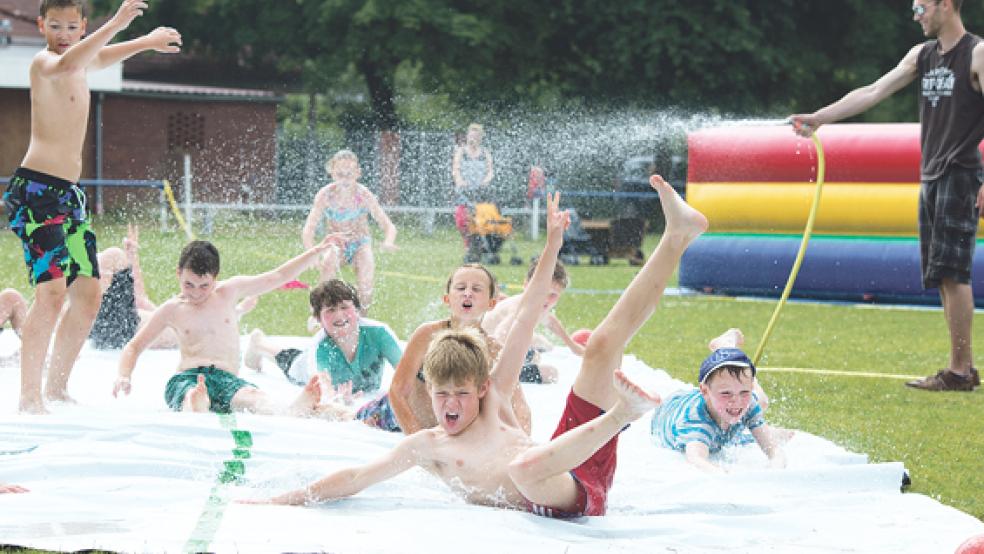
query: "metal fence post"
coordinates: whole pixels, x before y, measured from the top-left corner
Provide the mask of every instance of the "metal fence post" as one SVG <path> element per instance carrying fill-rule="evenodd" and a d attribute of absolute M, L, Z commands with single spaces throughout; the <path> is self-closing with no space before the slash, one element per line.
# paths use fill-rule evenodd
<path fill-rule="evenodd" d="M 532 200 L 532 205 L 530 225 L 530 238 L 534 241 L 538 240 L 539 234 L 539 197 L 535 196 Z"/>
<path fill-rule="evenodd" d="M 185 214 L 186 223 L 189 230 L 193 227 L 192 220 L 192 203 L 193 199 L 192 190 L 191 157 L 189 153 L 185 153 L 183 157 L 184 164 L 183 183 L 184 194 Z"/>

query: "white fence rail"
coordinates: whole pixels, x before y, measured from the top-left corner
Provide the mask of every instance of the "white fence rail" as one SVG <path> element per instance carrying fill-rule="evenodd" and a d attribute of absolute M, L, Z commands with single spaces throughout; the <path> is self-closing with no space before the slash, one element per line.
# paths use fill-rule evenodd
<path fill-rule="evenodd" d="M 311 208 L 310 204 L 296 204 L 292 205 L 278 204 L 211 203 L 195 203 L 185 202 L 186 219 L 189 226 L 194 227 L 193 218 L 195 214 L 200 214 L 202 218 L 202 227 L 207 234 L 213 226 L 215 216 L 221 211 L 245 212 L 268 211 L 297 212 L 307 213 Z M 454 207 L 401 206 L 382 206 L 387 213 L 419 214 L 421 229 L 427 234 L 433 233 L 436 216 L 440 214 L 454 214 Z M 528 218 L 528 224 L 529 238 L 536 241 L 539 237 L 539 225 L 540 213 L 539 198 L 534 198 L 531 203 L 531 207 L 513 208 L 504 208 L 500 211 L 505 216 Z"/>

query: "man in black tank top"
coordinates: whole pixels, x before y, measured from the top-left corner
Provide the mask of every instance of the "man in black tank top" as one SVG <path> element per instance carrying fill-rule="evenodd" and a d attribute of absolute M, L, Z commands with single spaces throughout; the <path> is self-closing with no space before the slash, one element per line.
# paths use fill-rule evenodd
<path fill-rule="evenodd" d="M 862 113 L 917 79 L 920 90 L 919 102 L 921 130 L 921 191 L 919 201 L 919 226 L 923 287 L 939 289 L 951 341 L 949 366 L 928 377 L 906 383 L 910 387 L 935 391 L 948 390 L 971 391 L 981 383 L 973 363 L 971 331 L 974 311 L 974 301 L 970 278 L 980 210 L 984 205 L 984 190 L 981 186 L 981 157 L 978 147 L 984 135 L 984 41 L 965 30 L 960 13 L 963 0 L 915 0 L 912 6 L 913 20 L 919 23 L 929 40 L 912 48 L 896 67 L 871 84 L 852 91 L 839 100 L 811 114 L 798 114 L 790 116 L 795 132 L 808 138 L 819 126 Z"/>

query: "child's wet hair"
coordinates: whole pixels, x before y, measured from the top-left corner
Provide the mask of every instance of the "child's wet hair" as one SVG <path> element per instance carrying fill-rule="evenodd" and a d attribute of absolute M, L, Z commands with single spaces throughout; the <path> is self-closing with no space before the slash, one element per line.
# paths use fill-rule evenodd
<path fill-rule="evenodd" d="M 746 378 L 751 379 L 755 377 L 755 372 L 749 367 L 741 365 L 725 365 L 716 369 L 706 378 L 705 383 L 709 385 L 710 383 L 722 373 L 726 372 L 736 379 L 740 381 Z"/>
<path fill-rule="evenodd" d="M 70 7 L 74 7 L 78 10 L 80 17 L 85 18 L 86 16 L 86 8 L 84 0 L 41 0 L 40 5 L 40 17 L 45 18 L 49 10 Z"/>
<path fill-rule="evenodd" d="M 484 137 L 484 128 L 481 124 L 477 123 L 471 123 L 467 128 L 466 132 L 476 131 L 480 135 L 478 136 Z"/>
<path fill-rule="evenodd" d="M 354 152 L 348 149 L 342 149 L 335 153 L 325 164 L 325 168 L 328 173 L 331 174 L 336 164 L 341 161 L 346 160 L 350 160 L 358 164 L 358 157 Z"/>
<path fill-rule="evenodd" d="M 446 293 L 450 293 L 451 287 L 456 273 L 463 269 L 479 269 L 485 273 L 489 280 L 490 290 L 489 289 L 490 298 L 496 298 L 498 290 L 498 287 L 496 279 L 489 269 L 483 265 L 478 263 L 468 263 L 457 267 L 450 274 L 446 284 Z"/>
<path fill-rule="evenodd" d="M 569 276 L 563 263 L 558 259 L 553 270 L 552 282 L 566 289 L 569 285 Z M 526 277 L 526 283 L 531 279 L 538 265 L 539 259 L 539 255 L 531 261 Z"/>
<path fill-rule="evenodd" d="M 183 249 L 179 257 L 178 270 L 188 269 L 198 276 L 204 276 L 208 275 L 217 276 L 220 269 L 220 262 L 219 253 L 216 247 L 210 242 L 201 240 L 196 240 L 188 243 Z"/>
<path fill-rule="evenodd" d="M 319 284 L 311 290 L 309 297 L 310 303 L 314 317 L 318 318 L 323 309 L 337 306 L 346 301 L 351 301 L 356 309 L 361 309 L 361 304 L 356 291 L 353 287 L 344 281 L 339 279 L 330 279 Z"/>
<path fill-rule="evenodd" d="M 424 357 L 423 374 L 427 383 L 436 385 L 451 384 L 458 386 L 473 382 L 480 387 L 490 376 L 490 363 L 486 340 L 477 329 L 470 328 L 452 329 L 437 333 L 432 340 Z"/>

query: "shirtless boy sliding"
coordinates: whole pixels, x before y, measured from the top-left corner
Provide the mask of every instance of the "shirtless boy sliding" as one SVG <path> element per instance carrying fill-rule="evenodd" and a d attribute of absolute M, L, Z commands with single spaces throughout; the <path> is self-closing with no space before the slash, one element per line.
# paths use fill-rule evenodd
<path fill-rule="evenodd" d="M 22 240 L 30 282 L 38 288 L 24 324 L 21 357 L 21 390 L 19 407 L 22 412 L 47 413 L 41 395 L 42 371 L 52 333 L 67 295 L 70 307 L 57 325 L 45 392 L 47 400 L 68 400 L 67 387 L 70 372 L 100 306 L 96 237 L 89 227 L 85 195 L 78 185 L 82 166 L 81 154 L 86 133 L 90 99 L 85 73 L 112 65 L 145 50 L 177 53 L 182 39 L 176 30 L 162 27 L 136 39 L 108 46 L 109 41 L 147 8 L 145 0 L 124 0 L 116 15 L 83 40 L 87 27 L 83 0 L 42 0 L 37 24 L 48 46 L 34 57 L 30 67 L 31 97 L 31 135 L 28 151 L 4 195 L 11 230 Z"/>
<path fill-rule="evenodd" d="M 551 275 L 569 218 L 567 213 L 558 211 L 558 195 L 548 199 L 547 242 L 496 367 L 490 376 L 481 340 L 471 331 L 449 331 L 437 338 L 426 356 L 424 370 L 439 427 L 420 431 L 404 439 L 388 454 L 363 466 L 338 471 L 306 487 L 266 500 L 270 503 L 299 504 L 347 496 L 418 465 L 437 475 L 472 503 L 519 509 L 551 517 L 605 514 L 608 489 L 612 484 L 618 433 L 626 425 L 659 403 L 659 398 L 635 386 L 618 370 L 625 345 L 655 310 L 667 282 L 688 244 L 707 228 L 706 218 L 683 202 L 666 182 L 655 175 L 650 182 L 659 193 L 666 218 L 666 230 L 654 253 L 589 340 L 582 364 L 552 441 L 538 446 L 519 428 L 509 402 L 550 286 Z"/>
<path fill-rule="evenodd" d="M 181 357 L 177 373 L 168 382 L 165 392 L 166 403 L 175 411 L 217 412 L 248 411 L 267 414 L 285 411 L 294 415 L 309 415 L 318 408 L 321 392 L 318 376 L 312 377 L 292 406 L 286 411 L 275 405 L 265 393 L 238 377 L 240 361 L 237 303 L 242 297 L 259 295 L 271 291 L 296 278 L 317 259 L 326 248 L 344 239 L 338 235 L 327 235 L 322 242 L 273 270 L 256 276 L 238 276 L 222 281 L 216 281 L 219 270 L 219 252 L 208 241 L 192 241 L 181 251 L 177 273 L 181 293 L 158 307 L 142 327 L 123 349 L 119 362 L 119 376 L 113 388 L 114 397 L 121 392 L 129 394 L 131 388 L 130 379 L 138 357 L 166 328 L 172 328 L 178 338 Z"/>

